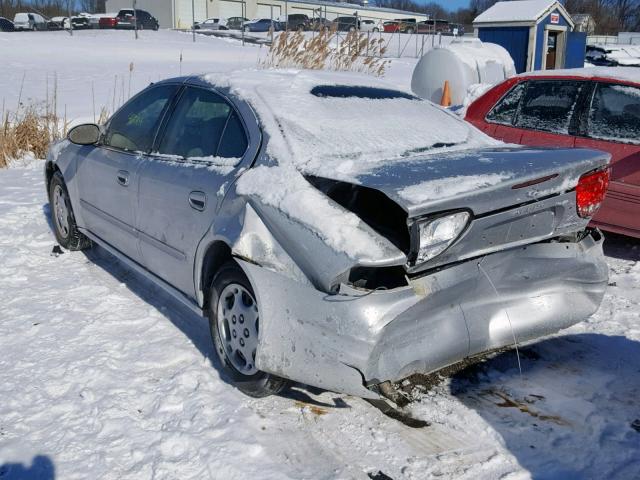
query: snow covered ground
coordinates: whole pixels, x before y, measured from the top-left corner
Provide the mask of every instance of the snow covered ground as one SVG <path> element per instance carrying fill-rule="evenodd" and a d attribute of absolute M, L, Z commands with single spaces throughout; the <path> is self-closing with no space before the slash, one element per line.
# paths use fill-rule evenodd
<path fill-rule="evenodd" d="M 613 236 L 605 243 L 611 273 L 610 286 L 600 311 L 587 321 L 544 341 L 521 348 L 522 375 L 513 350 L 467 369 L 426 392 L 416 386 L 408 411 L 432 425 L 414 429 L 386 416 L 361 399 L 297 386 L 280 396 L 257 400 L 244 396 L 227 383 L 212 349 L 206 322 L 100 250 L 54 256 L 40 161 L 26 161 L 0 173 L 0 479 L 175 478 L 345 479 L 504 478 L 568 479 L 599 478 L 631 479 L 640 477 L 640 432 L 631 426 L 640 416 L 640 242 Z M 179 53 L 183 52 L 182 73 L 222 70 L 256 65 L 262 49 L 206 37 L 193 45 L 188 35 L 172 32 L 143 32 L 143 39 L 134 44 L 130 32 L 77 32 L 72 39 L 63 32 L 0 35 L 0 93 L 9 105 L 17 100 L 24 73 L 23 98 L 45 100 L 47 78 L 58 72 L 59 105 L 66 105 L 69 117 L 92 117 L 91 84 L 97 98 L 110 99 L 116 74 L 128 81 L 129 62 L 134 62 L 132 93 L 150 81 L 179 73 Z M 393 64 L 389 80 L 407 89 L 412 67 L 407 58 Z"/>

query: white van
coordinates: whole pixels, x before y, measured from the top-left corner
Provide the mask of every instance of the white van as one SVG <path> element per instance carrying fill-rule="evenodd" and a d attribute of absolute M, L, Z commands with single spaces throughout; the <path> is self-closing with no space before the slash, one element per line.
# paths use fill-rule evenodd
<path fill-rule="evenodd" d="M 47 28 L 46 20 L 40 15 L 35 13 L 17 13 L 14 18 L 15 30 L 46 30 Z"/>

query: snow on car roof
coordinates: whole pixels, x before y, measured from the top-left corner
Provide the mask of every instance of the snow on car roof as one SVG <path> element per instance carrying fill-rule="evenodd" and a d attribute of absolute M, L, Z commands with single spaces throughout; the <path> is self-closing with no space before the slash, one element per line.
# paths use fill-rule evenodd
<path fill-rule="evenodd" d="M 323 176 L 349 180 L 379 165 L 385 163 L 441 149 L 447 150 L 492 145 L 496 143 L 468 124 L 432 103 L 404 93 L 397 95 L 379 95 L 379 91 L 398 92 L 396 88 L 380 80 L 360 74 L 337 72 L 318 72 L 291 70 L 253 70 L 235 72 L 228 74 L 209 74 L 204 77 L 209 83 L 230 88 L 231 92 L 249 102 L 256 111 L 266 131 L 270 136 L 267 153 L 280 164 L 293 163 L 298 169 Z M 328 90 L 315 88 L 330 85 L 349 87 L 354 91 L 345 95 L 311 93 Z M 368 93 L 352 87 L 371 87 L 375 89 Z"/>
<path fill-rule="evenodd" d="M 263 128 L 269 136 L 266 153 L 275 161 L 273 165 L 257 166 L 242 174 L 235 185 L 239 194 L 259 197 L 263 203 L 271 205 L 306 226 L 334 249 L 367 264 L 379 258 L 390 258 L 400 253 L 388 240 L 377 234 L 356 215 L 331 201 L 302 177 L 302 173 L 359 183 L 357 177 L 382 164 L 398 160 L 404 161 L 415 152 L 431 152 L 499 144 L 448 112 L 428 102 L 403 93 L 392 95 L 397 89 L 382 81 L 360 74 L 349 73 L 288 70 L 251 70 L 205 75 L 204 80 L 218 87 L 227 87 L 234 94 L 250 103 L 260 118 Z M 343 95 L 326 86 L 342 86 L 358 95 Z"/>
<path fill-rule="evenodd" d="M 556 0 L 523 0 L 519 1 L 502 1 L 497 3 L 474 19 L 473 23 L 509 22 L 534 21 L 539 18 L 556 3 Z"/>
<path fill-rule="evenodd" d="M 604 78 L 616 80 L 632 82 L 640 84 L 640 69 L 632 67 L 590 67 L 588 68 L 565 69 L 559 70 L 544 70 L 532 72 L 526 72 L 518 75 L 518 77 L 556 77 L 560 76 L 592 78 Z"/>

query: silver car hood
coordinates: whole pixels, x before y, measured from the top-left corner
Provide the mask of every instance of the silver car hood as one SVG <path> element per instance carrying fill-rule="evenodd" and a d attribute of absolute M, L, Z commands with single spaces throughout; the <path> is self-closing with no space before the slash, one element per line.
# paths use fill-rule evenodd
<path fill-rule="evenodd" d="M 356 183 L 381 191 L 407 211 L 409 218 L 433 212 L 461 208 L 470 209 L 477 215 L 529 202 L 575 188 L 579 178 L 582 174 L 608 164 L 610 158 L 609 154 L 593 150 L 579 149 L 534 149 L 518 147 L 503 147 L 499 148 L 465 150 L 451 153 L 408 158 L 404 161 L 390 162 L 355 178 Z"/>

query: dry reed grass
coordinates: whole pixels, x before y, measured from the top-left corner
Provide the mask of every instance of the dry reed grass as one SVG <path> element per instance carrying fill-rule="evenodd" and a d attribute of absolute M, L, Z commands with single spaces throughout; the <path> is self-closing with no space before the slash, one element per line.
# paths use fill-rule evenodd
<path fill-rule="evenodd" d="M 350 32 L 343 38 L 338 37 L 337 31 L 333 30 L 319 33 L 311 38 L 307 38 L 302 32 L 284 32 L 278 35 L 271 44 L 267 57 L 260 65 L 265 68 L 297 68 L 317 70 L 351 71 L 364 73 L 380 77 L 384 75 L 389 61 L 382 58 L 386 50 L 382 38 L 369 38 L 365 33 Z"/>
<path fill-rule="evenodd" d="M 16 111 L 10 111 L 5 108 L 5 103 L 3 99 L 0 120 L 0 168 L 5 168 L 11 162 L 29 154 L 40 159 L 45 159 L 50 144 L 65 137 L 68 132 L 70 123 L 67 119 L 65 106 L 63 116 L 58 115 L 58 94 L 57 75 L 55 74 L 51 91 L 48 77 L 46 87 L 46 100 L 40 104 L 23 105 L 22 94 L 25 79 L 23 75 Z M 131 86 L 131 77 L 135 68 L 132 62 L 129 66 L 129 93 L 125 92 L 123 76 L 121 80 L 121 93 L 117 93 L 118 81 L 118 75 L 115 76 L 115 84 L 113 94 L 113 106 L 114 110 L 130 96 Z M 96 115 L 95 95 L 92 83 L 93 116 L 96 123 L 102 125 L 106 123 L 110 115 L 108 107 L 101 107 Z"/>

